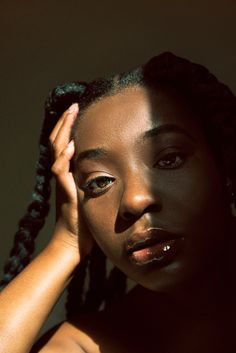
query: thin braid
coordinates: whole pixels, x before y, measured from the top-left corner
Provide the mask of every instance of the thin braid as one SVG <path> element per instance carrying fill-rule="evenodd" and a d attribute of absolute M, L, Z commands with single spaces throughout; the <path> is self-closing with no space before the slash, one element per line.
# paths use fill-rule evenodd
<path fill-rule="evenodd" d="M 83 309 L 84 312 L 93 312 L 98 310 L 105 296 L 106 274 L 106 256 L 98 246 L 94 245 L 93 249 L 90 256 L 89 267 L 89 288 L 87 292 Z"/>
<path fill-rule="evenodd" d="M 43 226 L 50 207 L 49 200 L 51 190 L 50 185 L 50 181 L 52 177 L 51 169 L 52 163 L 52 158 L 49 143 L 49 136 L 61 113 L 72 103 L 78 100 L 79 93 L 83 92 L 85 88 L 84 83 L 73 83 L 68 88 L 68 85 L 59 87 L 51 93 L 45 104 L 45 117 L 40 135 L 39 148 L 39 158 L 36 167 L 36 182 L 32 196 L 33 200 L 28 207 L 25 215 L 18 223 L 19 227 L 14 238 L 14 245 L 10 252 L 10 256 L 4 267 L 4 272 L 2 280 L 0 282 L 0 290 L 4 288 L 30 261 L 35 248 L 35 239 Z"/>
<path fill-rule="evenodd" d="M 50 152 L 47 146 L 40 144 L 40 153 L 38 162 L 36 168 L 36 182 L 32 198 L 33 200 L 28 207 L 25 215 L 18 223 L 19 227 L 14 238 L 14 245 L 10 253 L 10 257 L 4 268 L 4 274 L 2 279 L 0 282 L 0 289 L 4 288 L 25 266 L 29 263 L 35 248 L 35 239 L 43 226 L 50 207 L 48 202 L 50 195 L 50 181 L 51 177 L 50 166 Z"/>
<path fill-rule="evenodd" d="M 110 274 L 107 280 L 106 286 L 105 305 L 107 306 L 121 298 L 126 293 L 127 281 L 127 276 L 115 266 L 114 266 L 110 273 Z"/>
<path fill-rule="evenodd" d="M 77 267 L 74 272 L 73 277 L 70 282 L 67 288 L 67 292 L 66 311 L 66 316 L 67 320 L 71 320 L 78 315 L 81 311 L 81 307 L 83 306 L 84 300 L 83 295 L 84 291 L 84 287 L 89 258 L 89 256 L 87 256 Z"/>

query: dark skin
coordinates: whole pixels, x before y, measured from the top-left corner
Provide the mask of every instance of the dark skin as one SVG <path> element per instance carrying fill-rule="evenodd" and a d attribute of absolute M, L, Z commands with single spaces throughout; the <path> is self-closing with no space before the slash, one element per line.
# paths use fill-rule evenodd
<path fill-rule="evenodd" d="M 146 90 L 133 88 L 111 97 L 106 98 L 88 108 L 79 124 L 76 139 L 76 150 L 83 154 L 86 150 L 102 148 L 107 152 L 78 161 L 76 175 L 75 174 L 81 208 L 91 233 L 106 255 L 122 270 L 130 277 L 145 287 L 152 290 L 165 291 L 176 289 L 181 284 L 206 267 L 213 258 L 221 253 L 225 235 L 228 208 L 223 181 L 200 127 L 192 117 L 193 113 L 177 99 L 160 93 L 154 106 L 152 97 Z M 151 226 L 160 227 L 182 236 L 185 240 L 179 255 L 171 265 L 160 268 L 155 266 L 150 271 L 150 267 L 133 265 L 124 253 L 124 243 L 127 237 Z M 172 124 L 182 129 L 185 133 L 171 131 L 160 133 L 156 136 L 142 139 L 143 135 L 155 126 L 159 127 L 167 124 Z M 107 217 L 107 206 L 109 206 L 109 217 Z"/>
<path fill-rule="evenodd" d="M 78 327 L 99 343 L 101 352 L 116 352 L 114 346 L 118 347 L 117 352 L 145 351 L 154 352 L 223 352 L 228 340 L 227 335 L 230 331 L 233 292 L 228 281 L 227 245 L 230 241 L 232 224 L 228 200 L 226 196 L 225 177 L 216 162 L 199 123 L 194 113 L 181 96 L 169 89 L 160 90 L 157 95 L 148 89 L 140 87 L 131 87 L 109 97 L 104 98 L 92 105 L 85 111 L 79 124 L 76 139 L 76 155 L 90 149 L 102 149 L 106 151 L 83 159 L 78 162 L 75 174 L 81 210 L 92 235 L 109 259 L 131 278 L 139 284 L 123 301 L 91 319 L 79 320 Z M 175 258 L 165 265 L 139 266 L 131 262 L 124 250 L 124 241 L 132 233 L 145 229 L 151 226 L 159 226 L 183 236 L 183 245 Z M 148 138 L 142 139 L 146 131 L 171 123 L 184 131 L 181 132 L 173 129 L 160 133 L 153 132 Z M 117 332 L 121 332 L 122 342 L 116 336 Z"/>
<path fill-rule="evenodd" d="M 212 353 L 224 353 L 233 351 L 233 318 L 235 314 L 235 306 L 233 302 L 235 291 L 230 279 L 232 268 L 228 249 L 232 246 L 232 230 L 235 226 L 230 210 L 226 189 L 226 177 L 216 161 L 195 113 L 182 96 L 170 89 L 160 89 L 156 93 L 144 87 L 135 86 L 123 90 L 109 97 L 104 98 L 93 104 L 82 114 L 75 140 L 75 157 L 79 158 L 74 175 L 77 187 L 80 211 L 92 236 L 110 260 L 130 278 L 139 283 L 123 299 L 101 312 L 79 317 L 77 321 L 63 324 L 54 336 L 52 342 L 64 347 L 66 340 L 71 339 L 86 353 L 128 353 L 132 352 L 169 353 Z M 148 265 L 138 265 L 132 262 L 124 249 L 126 239 L 135 232 L 144 230 L 150 227 L 159 227 L 181 236 L 182 242 L 178 253 L 166 263 L 159 264 L 155 261 Z M 84 151 L 97 150 L 91 154 Z M 168 129 L 163 129 L 168 123 Z"/>

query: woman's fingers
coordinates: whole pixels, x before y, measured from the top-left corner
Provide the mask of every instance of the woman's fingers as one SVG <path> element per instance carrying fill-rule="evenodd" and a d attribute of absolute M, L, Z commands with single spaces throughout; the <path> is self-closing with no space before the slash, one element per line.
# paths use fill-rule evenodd
<path fill-rule="evenodd" d="M 73 124 L 74 120 L 78 113 L 78 104 L 76 103 L 71 106 L 62 116 L 59 120 L 52 132 L 50 136 L 50 141 L 52 149 L 54 156 L 54 162 L 51 168 L 51 170 L 55 176 L 59 184 L 61 189 L 66 196 L 67 201 L 76 202 L 76 189 L 72 173 L 70 173 L 70 161 L 74 154 L 75 150 L 74 142 L 73 140 L 68 144 L 71 133 L 71 128 Z"/>
<path fill-rule="evenodd" d="M 63 186 L 65 192 L 66 192 L 68 199 L 74 202 L 76 202 L 76 189 L 72 173 L 69 172 L 70 168 L 70 161 L 73 155 L 75 150 L 74 145 L 74 141 L 71 141 L 67 146 L 61 153 L 55 161 L 51 169 L 60 185 Z"/>
<path fill-rule="evenodd" d="M 74 153 L 74 141 L 72 140 L 63 150 L 57 158 L 54 163 L 51 169 L 53 173 L 57 175 L 63 173 L 68 173 L 69 171 L 70 164 L 70 160 L 72 157 Z"/>
<path fill-rule="evenodd" d="M 69 142 L 71 134 L 71 129 L 78 113 L 79 108 L 77 104 L 73 104 L 61 117 L 54 128 L 50 136 L 50 140 L 52 151 L 54 154 L 54 162 L 51 168 L 51 170 L 56 179 L 56 228 L 55 237 L 57 236 L 65 241 L 71 243 L 71 235 L 76 236 L 76 242 L 73 242 L 79 249 L 81 255 L 84 256 L 91 251 L 93 243 L 92 238 L 90 234 L 81 223 L 81 216 L 78 203 L 77 187 L 73 175 L 70 171 L 70 163 L 75 151 L 74 141 Z M 80 235 L 80 241 L 78 241 L 78 235 Z M 81 229 L 83 234 L 81 237 Z"/>
<path fill-rule="evenodd" d="M 65 119 L 67 115 L 71 112 L 73 113 L 74 106 L 75 107 L 79 105 L 76 103 L 75 103 L 71 105 L 62 115 L 56 124 L 49 138 L 49 141 L 50 139 L 51 143 L 53 143 L 61 126 Z"/>
<path fill-rule="evenodd" d="M 77 103 L 71 105 L 69 109 L 64 113 L 55 126 L 49 138 L 53 151 L 55 159 L 59 157 L 59 156 L 62 152 L 67 146 L 70 138 L 71 129 L 74 121 L 78 113 L 79 108 Z"/>
<path fill-rule="evenodd" d="M 77 117 L 78 111 L 78 104 L 73 104 L 68 110 L 67 114 L 63 120 L 62 125 L 61 125 L 57 134 L 53 146 L 54 144 L 55 157 L 57 158 L 60 154 L 67 146 L 69 142 L 71 131 L 72 126 L 76 117 Z"/>

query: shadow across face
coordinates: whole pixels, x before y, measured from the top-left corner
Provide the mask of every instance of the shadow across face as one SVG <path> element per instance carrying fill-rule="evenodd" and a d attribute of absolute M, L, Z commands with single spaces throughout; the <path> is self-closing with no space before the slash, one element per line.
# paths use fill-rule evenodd
<path fill-rule="evenodd" d="M 128 276 L 147 288 L 154 290 L 170 290 L 180 286 L 197 276 L 205 276 L 210 272 L 221 266 L 225 258 L 225 238 L 227 234 L 228 207 L 225 192 L 224 180 L 207 141 L 199 117 L 182 94 L 169 88 L 154 90 L 139 86 L 131 86 L 101 99 L 87 108 L 78 124 L 76 135 L 76 160 L 75 177 L 78 188 L 78 195 L 83 216 L 91 233 L 98 244 L 110 260 Z M 148 237 L 156 239 L 133 252 L 131 257 L 126 245 L 137 235 L 144 240 Z"/>

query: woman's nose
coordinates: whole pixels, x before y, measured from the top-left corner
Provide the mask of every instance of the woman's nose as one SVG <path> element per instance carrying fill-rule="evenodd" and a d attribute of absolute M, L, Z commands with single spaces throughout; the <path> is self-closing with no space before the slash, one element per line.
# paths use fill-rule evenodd
<path fill-rule="evenodd" d="M 161 207 L 161 200 L 157 193 L 157 188 L 156 183 L 154 183 L 150 180 L 145 180 L 142 176 L 137 176 L 133 178 L 129 178 L 129 182 L 125 184 L 120 204 L 120 207 L 119 211 L 120 215 L 123 219 L 128 221 L 134 218 L 139 218 L 142 214 L 150 212 L 156 212 L 160 211 Z"/>

